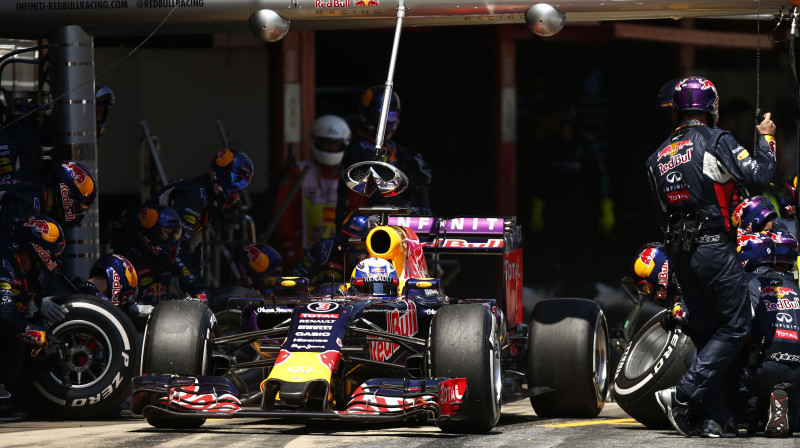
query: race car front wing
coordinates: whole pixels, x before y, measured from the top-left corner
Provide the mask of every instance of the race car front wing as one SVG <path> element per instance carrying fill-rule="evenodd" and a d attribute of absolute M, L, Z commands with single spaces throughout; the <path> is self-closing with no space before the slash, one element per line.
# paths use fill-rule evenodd
<path fill-rule="evenodd" d="M 355 390 L 343 410 L 245 409 L 236 396 L 237 392 L 233 384 L 224 378 L 202 376 L 148 375 L 133 378 L 132 413 L 149 418 L 191 419 L 204 418 L 268 418 L 302 420 L 323 420 L 369 422 L 399 421 L 412 417 L 425 415 L 432 420 L 459 419 L 459 410 L 466 388 L 466 378 L 403 379 L 397 378 L 377 378 L 366 381 Z"/>

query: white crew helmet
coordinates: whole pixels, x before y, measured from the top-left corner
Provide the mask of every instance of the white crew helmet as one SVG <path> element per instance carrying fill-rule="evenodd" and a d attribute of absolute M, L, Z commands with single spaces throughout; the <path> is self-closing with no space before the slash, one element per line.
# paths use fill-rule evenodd
<path fill-rule="evenodd" d="M 323 115 L 315 120 L 310 132 L 310 138 L 312 152 L 314 159 L 321 164 L 331 166 L 336 166 L 340 164 L 343 158 L 346 146 L 348 145 L 351 137 L 351 131 L 345 120 L 335 115 Z M 336 152 L 326 151 L 321 146 L 323 139 L 341 142 L 341 150 Z"/>

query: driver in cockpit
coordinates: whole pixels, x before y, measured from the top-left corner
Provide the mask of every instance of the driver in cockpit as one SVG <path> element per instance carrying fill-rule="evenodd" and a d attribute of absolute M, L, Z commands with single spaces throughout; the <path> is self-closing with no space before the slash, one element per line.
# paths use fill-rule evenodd
<path fill-rule="evenodd" d="M 357 264 L 354 270 L 351 281 L 351 285 L 348 291 L 349 295 L 362 296 L 386 296 L 395 297 L 398 295 L 399 277 L 395 268 L 390 261 L 380 258 L 373 257 L 364 259 Z"/>

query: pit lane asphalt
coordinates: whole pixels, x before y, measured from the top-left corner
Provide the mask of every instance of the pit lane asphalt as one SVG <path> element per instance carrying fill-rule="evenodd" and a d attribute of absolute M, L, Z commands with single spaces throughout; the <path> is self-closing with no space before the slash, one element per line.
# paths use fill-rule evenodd
<path fill-rule="evenodd" d="M 160 430 L 149 426 L 144 420 L 126 419 L 99 421 L 49 421 L 35 420 L 0 424 L 0 447 L 73 448 L 116 447 L 126 448 L 131 447 L 186 448 L 209 447 L 231 448 L 261 446 L 296 448 L 309 448 L 346 446 L 359 448 L 474 447 L 652 447 L 685 448 L 687 443 L 700 446 L 753 447 L 800 447 L 800 435 L 786 439 L 768 439 L 760 436 L 734 439 L 687 439 L 670 430 L 650 430 L 630 418 L 614 403 L 607 403 L 598 418 L 581 420 L 567 419 L 543 419 L 536 416 L 528 401 L 524 400 L 504 406 L 500 424 L 490 434 L 472 435 L 455 435 L 442 433 L 435 425 L 414 426 L 317 424 L 310 425 L 252 419 L 210 420 L 200 429 L 187 431 Z"/>

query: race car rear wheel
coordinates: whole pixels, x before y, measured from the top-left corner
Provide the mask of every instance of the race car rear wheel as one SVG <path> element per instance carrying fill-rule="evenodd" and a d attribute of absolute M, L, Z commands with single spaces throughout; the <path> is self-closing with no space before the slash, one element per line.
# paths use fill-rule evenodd
<path fill-rule="evenodd" d="M 637 333 L 623 355 L 615 374 L 613 396 L 620 407 L 629 415 L 650 429 L 670 429 L 671 424 L 653 396 L 656 391 L 676 385 L 686 371 L 694 345 L 680 327 L 667 330 L 662 327 L 661 320 L 669 310 L 664 310 L 649 320 Z"/>
<path fill-rule="evenodd" d="M 500 330 L 490 309 L 482 304 L 459 304 L 442 307 L 437 312 L 432 321 L 428 351 L 429 364 L 432 376 L 452 378 L 466 377 L 467 387 L 459 413 L 466 418 L 455 420 L 441 420 L 436 423 L 443 431 L 453 433 L 480 433 L 489 431 L 498 423 L 501 406 L 500 402 L 502 381 L 499 338 Z"/>
<path fill-rule="evenodd" d="M 209 375 L 211 368 L 212 338 L 217 335 L 217 325 L 215 316 L 206 305 L 197 301 L 171 300 L 157 304 L 151 316 L 145 332 L 142 353 L 141 374 L 170 374 L 190 376 Z M 205 422 L 205 418 L 189 419 L 174 419 L 167 417 L 147 418 L 148 423 L 156 428 L 187 429 L 199 427 Z"/>
<path fill-rule="evenodd" d="M 130 395 L 131 380 L 137 371 L 136 364 L 139 354 L 139 337 L 133 324 L 123 312 L 108 301 L 90 295 L 74 295 L 63 298 L 61 302 L 69 311 L 64 320 L 55 324 L 53 333 L 66 347 L 66 372 L 52 364 L 48 372 L 41 378 L 33 383 L 32 398 L 36 404 L 35 409 L 70 419 L 86 419 L 110 416 Z M 65 372 L 71 386 L 65 387 Z"/>
<path fill-rule="evenodd" d="M 540 301 L 534 308 L 529 328 L 527 363 L 528 387 L 536 393 L 530 398 L 534 410 L 540 417 L 596 417 L 603 408 L 610 384 L 610 365 L 609 361 L 607 327 L 604 313 L 597 302 L 587 299 L 564 298 Z"/>

